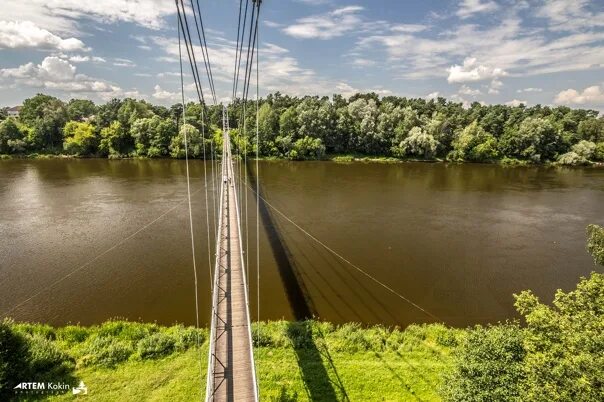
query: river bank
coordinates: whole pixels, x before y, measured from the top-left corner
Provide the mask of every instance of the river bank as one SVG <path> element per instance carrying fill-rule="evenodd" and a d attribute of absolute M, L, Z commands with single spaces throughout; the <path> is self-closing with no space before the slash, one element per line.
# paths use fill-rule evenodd
<path fill-rule="evenodd" d="M 254 324 L 255 355 L 262 399 L 267 401 L 400 400 L 440 400 L 438 392 L 444 374 L 448 373 L 452 363 L 451 354 L 465 330 L 451 329 L 439 324 L 412 325 L 403 330 L 378 326 L 362 327 L 357 324 L 334 325 L 326 322 L 310 321 L 301 322 L 273 321 Z M 83 381 L 88 390 L 88 399 L 97 401 L 135 400 L 144 394 L 147 400 L 193 400 L 199 398 L 200 392 L 204 395 L 208 345 L 208 330 L 177 325 L 169 327 L 154 324 L 123 321 L 109 321 L 100 325 L 85 327 L 72 325 L 58 328 L 40 324 L 7 323 L 18 345 L 21 340 L 29 351 L 22 350 L 29 358 L 19 374 L 15 365 L 8 386 L 12 394 L 13 382 L 24 381 L 61 382 L 76 385 Z M 71 392 L 47 396 L 48 400 L 72 400 Z M 23 393 L 16 400 L 29 400 L 33 394 Z"/>
<path fill-rule="evenodd" d="M 415 163 L 438 163 L 461 164 L 474 164 L 478 162 L 467 161 L 451 161 L 441 158 L 428 159 L 408 158 L 400 158 L 389 156 L 374 156 L 358 154 L 328 154 L 318 160 L 325 161 L 330 161 L 338 163 L 350 163 L 355 162 L 395 164 L 412 162 Z M 0 154 L 0 160 L 14 160 L 67 159 L 135 160 L 159 160 L 163 159 L 172 160 L 179 160 L 175 158 L 153 158 L 137 156 L 133 157 L 116 157 L 82 156 L 63 154 L 41 154 L 35 153 L 26 155 L 4 154 Z M 478 163 L 487 164 L 500 165 L 508 167 L 545 166 L 563 166 L 559 163 L 555 162 L 548 162 L 536 163 L 524 160 L 509 158 L 480 162 Z M 604 167 L 604 162 L 589 162 L 577 166 L 590 167 L 596 167 L 600 168 Z M 268 161 L 290 161 L 290 159 L 277 157 L 260 157 L 259 160 Z M 247 160 L 255 160 L 256 158 L 252 156 Z M 298 160 L 297 162 L 309 161 L 307 160 Z"/>

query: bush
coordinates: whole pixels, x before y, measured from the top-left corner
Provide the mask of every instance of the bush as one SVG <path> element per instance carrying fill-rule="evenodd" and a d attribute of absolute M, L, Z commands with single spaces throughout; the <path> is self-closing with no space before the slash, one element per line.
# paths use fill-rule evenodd
<path fill-rule="evenodd" d="M 587 228 L 587 233 L 588 237 L 587 248 L 590 253 L 593 257 L 596 264 L 604 265 L 604 228 L 600 226 L 591 224 Z"/>
<path fill-rule="evenodd" d="M 593 159 L 597 161 L 604 161 L 604 142 L 601 142 L 596 144 L 596 147 L 594 152 Z"/>
<path fill-rule="evenodd" d="M 130 342 L 125 341 L 121 341 L 113 337 L 99 337 L 97 336 L 91 340 L 86 349 L 85 354 L 82 359 L 82 365 L 97 365 L 107 367 L 113 367 L 118 363 L 128 360 L 134 351 Z"/>
<path fill-rule="evenodd" d="M 572 151 L 567 153 L 566 153 L 558 157 L 557 163 L 560 165 L 570 166 L 574 166 L 585 165 L 589 163 L 588 160 L 576 153 Z"/>
<path fill-rule="evenodd" d="M 58 378 L 62 378 L 71 373 L 75 367 L 75 363 L 74 359 L 64 352 L 58 349 L 55 343 L 51 340 L 40 335 L 34 335 L 28 339 L 29 349 L 29 370 L 32 377 L 39 381 L 49 381 Z"/>
<path fill-rule="evenodd" d="M 173 337 L 162 333 L 156 333 L 139 341 L 137 347 L 139 356 L 143 359 L 156 359 L 171 354 L 175 348 L 175 341 Z"/>
<path fill-rule="evenodd" d="M 516 297 L 516 308 L 525 318 L 527 326 L 524 346 L 527 353 L 524 364 L 526 377 L 521 386 L 524 400 L 549 402 L 550 401 L 604 401 L 604 275 L 593 272 L 590 277 L 581 279 L 576 289 L 570 292 L 557 291 L 552 305 L 540 303 L 538 298 L 530 291 L 523 292 Z"/>
<path fill-rule="evenodd" d="M 523 401 L 520 384 L 525 378 L 522 363 L 526 353 L 523 346 L 523 332 L 516 324 L 504 324 L 495 326 L 485 327 L 478 326 L 468 331 L 454 355 L 454 371 L 444 379 L 442 390 L 443 397 L 447 401 Z"/>
<path fill-rule="evenodd" d="M 596 148 L 596 144 L 590 141 L 582 140 L 576 144 L 572 146 L 572 151 L 574 152 L 584 159 L 589 160 L 593 158 Z"/>
<path fill-rule="evenodd" d="M 28 344 L 25 338 L 22 334 L 18 333 L 12 329 L 12 321 L 5 320 L 0 323 L 0 400 L 8 400 L 12 393 L 14 386 L 24 378 L 23 374 L 28 370 L 26 360 L 24 357 L 28 355 Z"/>

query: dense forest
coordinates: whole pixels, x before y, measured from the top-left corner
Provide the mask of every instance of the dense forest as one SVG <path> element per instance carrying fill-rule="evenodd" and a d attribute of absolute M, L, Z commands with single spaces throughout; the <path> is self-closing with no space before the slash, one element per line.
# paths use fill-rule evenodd
<path fill-rule="evenodd" d="M 564 107 L 485 105 L 474 103 L 469 107 L 441 98 L 428 100 L 389 96 L 380 98 L 375 93 L 354 95 L 348 99 L 336 94 L 332 97 L 292 97 L 275 92 L 261 100 L 258 107 L 254 101 L 244 105 L 237 100 L 229 106 L 229 121 L 235 143 L 241 152 L 256 153 L 255 127 L 258 115 L 260 156 L 292 159 L 290 160 L 320 159 L 328 155 L 357 155 L 395 158 L 478 162 L 533 163 L 554 162 L 569 165 L 580 165 L 604 160 L 604 116 L 599 117 L 597 111 Z M 202 105 L 187 103 L 183 124 L 182 104 L 177 104 L 168 108 L 133 99 L 115 99 L 98 106 L 89 100 L 73 99 L 67 103 L 47 95 L 39 94 L 25 101 L 18 118 L 7 118 L 6 108 L 0 112 L 0 154 L 30 155 L 34 154 L 63 154 L 117 158 L 128 157 L 184 157 L 184 133 L 188 134 L 192 156 L 198 158 L 220 147 L 220 129 L 222 125 L 222 106 L 207 106 L 202 120 Z M 244 112 L 246 117 L 244 126 L 240 124 Z"/>

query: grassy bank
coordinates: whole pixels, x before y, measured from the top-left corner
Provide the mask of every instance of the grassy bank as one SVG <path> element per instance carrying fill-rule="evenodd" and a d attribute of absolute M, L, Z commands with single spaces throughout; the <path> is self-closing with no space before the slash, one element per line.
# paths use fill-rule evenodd
<path fill-rule="evenodd" d="M 447 328 L 441 325 L 411 326 L 404 330 L 375 327 L 363 328 L 354 324 L 335 326 L 328 323 L 279 321 L 260 324 L 260 331 L 255 340 L 260 390 L 264 401 L 308 401 L 359 400 L 368 401 L 439 400 L 438 390 L 444 373 L 450 372 L 451 353 L 464 331 Z M 201 380 L 204 390 L 208 347 L 207 331 L 179 326 L 163 327 L 153 324 L 113 321 L 97 326 L 88 327 L 72 326 L 57 328 L 36 324 L 9 324 L 13 334 L 27 343 L 33 351 L 29 353 L 27 378 L 14 378 L 14 382 L 27 381 L 63 381 L 74 385 L 84 380 L 89 392 L 87 399 L 99 401 L 127 400 L 188 401 L 199 397 Z M 73 400 L 73 394 L 37 396 L 33 394 L 19 395 L 16 400 Z M 200 349 L 196 348 L 197 334 L 201 343 Z"/>

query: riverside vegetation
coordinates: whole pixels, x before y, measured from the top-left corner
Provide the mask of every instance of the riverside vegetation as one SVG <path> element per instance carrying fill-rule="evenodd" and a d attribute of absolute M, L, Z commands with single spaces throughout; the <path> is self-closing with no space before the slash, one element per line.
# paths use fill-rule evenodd
<path fill-rule="evenodd" d="M 260 100 L 258 114 L 259 156 L 294 160 L 319 159 L 335 155 L 337 160 L 347 160 L 357 157 L 511 163 L 556 163 L 566 165 L 583 165 L 604 161 L 604 118 L 595 110 L 573 109 L 567 107 L 484 105 L 475 102 L 469 107 L 441 98 L 428 100 L 371 94 L 357 94 L 347 99 L 339 95 L 328 97 L 292 97 L 274 93 Z M 133 99 L 114 99 L 103 105 L 96 105 L 89 100 L 73 99 L 67 103 L 51 96 L 39 94 L 25 101 L 18 119 L 7 118 L 6 109 L 0 112 L 0 154 L 24 155 L 61 154 L 117 158 L 130 157 L 184 157 L 184 131 L 188 134 L 192 157 L 199 158 L 221 148 L 218 129 L 222 123 L 222 106 L 208 106 L 202 122 L 202 106 L 190 102 L 186 107 L 184 125 L 181 103 L 168 108 Z M 246 127 L 237 127 L 244 110 L 241 101 L 237 100 L 228 106 L 233 138 L 239 152 L 255 154 L 256 104 L 245 107 Z"/>
<path fill-rule="evenodd" d="M 403 330 L 380 326 L 366 327 L 353 323 L 337 326 L 321 321 L 287 322 L 283 321 L 255 324 L 253 329 L 261 393 L 264 400 L 281 401 L 387 400 L 391 401 L 422 400 L 471 401 L 602 401 L 604 395 L 604 274 L 594 272 L 587 278 L 581 278 L 576 288 L 570 292 L 557 291 L 551 305 L 543 303 L 529 290 L 516 295 L 515 305 L 523 320 L 462 329 L 451 328 L 440 324 L 411 325 Z M 73 384 L 85 381 L 91 400 L 139 400 L 141 395 L 154 400 L 193 400 L 200 395 L 200 359 L 202 374 L 206 369 L 209 331 L 180 325 L 165 327 L 154 324 L 114 320 L 88 328 L 73 324 L 58 329 L 42 324 L 17 323 L 6 319 L 0 323 L 0 400 L 14 398 L 13 387 L 21 381 L 60 381 Z M 588 238 L 587 248 L 597 264 L 604 264 L 604 228 L 592 224 L 587 228 Z M 16 399 L 34 399 L 69 400 L 70 394 L 48 396 L 22 395 Z M 201 379 L 203 389 L 205 373 Z"/>

